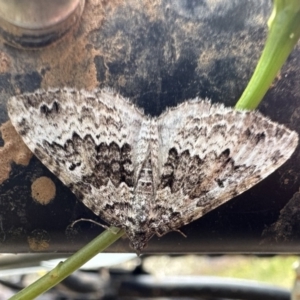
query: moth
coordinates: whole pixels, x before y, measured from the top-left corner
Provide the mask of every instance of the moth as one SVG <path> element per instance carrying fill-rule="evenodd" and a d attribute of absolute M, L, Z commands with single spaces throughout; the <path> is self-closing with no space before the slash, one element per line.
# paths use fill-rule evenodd
<path fill-rule="evenodd" d="M 7 108 L 12 123 L 29 148 L 46 167 L 52 172 L 95 214 L 111 225 L 123 228 L 129 238 L 131 247 L 138 253 L 145 248 L 152 235 L 161 236 L 195 220 L 229 200 L 247 190 L 269 175 L 286 161 L 294 151 L 298 143 L 297 133 L 270 120 L 257 111 L 238 111 L 220 104 L 213 104 L 209 101 L 196 98 L 169 109 L 158 117 L 151 117 L 146 115 L 129 101 L 110 89 L 98 89 L 90 91 L 62 88 L 37 91 L 12 97 L 8 102 Z"/>

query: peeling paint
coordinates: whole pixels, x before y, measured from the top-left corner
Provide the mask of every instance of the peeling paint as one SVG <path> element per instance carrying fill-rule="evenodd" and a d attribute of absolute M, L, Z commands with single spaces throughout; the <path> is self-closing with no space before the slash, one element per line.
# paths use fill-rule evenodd
<path fill-rule="evenodd" d="M 50 237 L 47 231 L 41 229 L 37 229 L 37 230 L 32 231 L 28 237 L 27 238 L 28 243 L 31 250 L 36 251 L 43 251 L 49 248 Z"/>
<path fill-rule="evenodd" d="M 5 52 L 1 51 L 0 52 L 0 73 L 5 73 L 9 71 L 11 65 L 11 61 L 9 57 Z"/>
<path fill-rule="evenodd" d="M 31 194 L 33 199 L 40 203 L 40 204 L 45 205 L 49 204 L 54 198 L 56 193 L 56 187 L 53 181 L 49 178 L 45 176 L 43 176 L 38 178 L 32 183 L 31 188 Z"/>
<path fill-rule="evenodd" d="M 10 177 L 9 176 L 11 169 L 11 163 L 14 162 L 17 164 L 24 165 L 24 166 L 28 165 L 31 158 L 33 154 L 25 144 L 15 130 L 10 121 L 7 121 L 0 126 L 0 130 L 2 137 L 4 141 L 4 146 L 0 148 L 0 184 Z"/>
<path fill-rule="evenodd" d="M 94 48 L 89 40 L 90 33 L 100 29 L 108 14 L 112 12 L 125 1 L 121 0 L 107 1 L 90 0 L 86 3 L 84 12 L 82 16 L 81 24 L 83 24 L 84 30 L 79 24 L 79 28 L 64 38 L 62 42 L 55 44 L 55 47 L 48 47 L 41 52 L 40 60 L 38 60 L 39 67 L 41 67 L 45 70 L 44 75 L 44 79 L 41 87 L 46 88 L 50 87 L 75 86 L 78 88 L 93 89 L 99 85 L 97 78 L 97 72 L 94 60 L 95 56 L 99 55 L 99 51 Z"/>

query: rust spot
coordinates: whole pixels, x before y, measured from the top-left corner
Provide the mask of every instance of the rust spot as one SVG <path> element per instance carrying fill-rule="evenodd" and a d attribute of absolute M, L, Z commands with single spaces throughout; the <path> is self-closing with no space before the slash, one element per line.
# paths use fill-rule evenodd
<path fill-rule="evenodd" d="M 8 72 L 10 67 L 11 63 L 9 56 L 5 53 L 0 51 L 0 73 L 4 73 Z"/>
<path fill-rule="evenodd" d="M 19 135 L 18 135 L 10 121 L 7 121 L 0 126 L 0 130 L 2 137 L 4 141 L 4 146 L 0 148 L 0 185 L 4 180 L 8 179 L 11 169 L 11 162 L 15 162 L 17 164 L 24 165 L 24 166 L 28 165 L 31 158 L 33 154 L 32 153 L 25 144 Z"/>
<path fill-rule="evenodd" d="M 43 176 L 38 178 L 32 183 L 31 188 L 31 194 L 34 200 L 38 202 L 43 205 L 47 205 L 55 196 L 56 192 L 56 187 L 54 183 L 50 178 Z"/>
<path fill-rule="evenodd" d="M 38 229 L 31 232 L 27 239 L 29 246 L 32 251 L 43 251 L 48 249 L 49 247 L 50 238 L 48 232 L 44 230 Z"/>
<path fill-rule="evenodd" d="M 46 70 L 43 78 L 42 87 L 47 88 L 50 86 L 62 87 L 63 86 L 75 86 L 78 88 L 93 89 L 99 85 L 97 78 L 97 72 L 94 60 L 96 55 L 101 55 L 101 51 L 94 48 L 90 40 L 90 34 L 94 31 L 100 30 L 108 14 L 112 14 L 114 10 L 124 2 L 124 0 L 114 0 L 106 1 L 92 0 L 86 2 L 83 14 L 81 20 L 76 28 L 69 34 L 62 39 L 60 43 L 56 43 L 54 47 L 45 48 L 41 54 L 37 68 L 41 68 Z"/>

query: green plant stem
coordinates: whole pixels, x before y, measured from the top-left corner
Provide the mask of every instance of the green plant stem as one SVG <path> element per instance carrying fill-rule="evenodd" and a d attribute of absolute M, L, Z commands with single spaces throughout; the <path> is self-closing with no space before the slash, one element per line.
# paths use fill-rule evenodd
<path fill-rule="evenodd" d="M 60 262 L 55 268 L 35 282 L 29 286 L 25 288 L 15 295 L 9 299 L 12 300 L 18 300 L 33 299 L 45 292 L 57 284 L 64 279 L 69 275 L 80 267 L 97 254 L 102 251 L 109 246 L 123 235 L 124 231 L 120 229 L 115 227 L 111 227 L 93 240 L 73 255 L 63 262 Z"/>
<path fill-rule="evenodd" d="M 274 4 L 272 13 L 268 21 L 269 32 L 264 49 L 251 79 L 241 97 L 236 105 L 236 109 L 254 109 L 258 106 L 278 72 L 286 60 L 300 37 L 300 0 L 274 0 Z"/>

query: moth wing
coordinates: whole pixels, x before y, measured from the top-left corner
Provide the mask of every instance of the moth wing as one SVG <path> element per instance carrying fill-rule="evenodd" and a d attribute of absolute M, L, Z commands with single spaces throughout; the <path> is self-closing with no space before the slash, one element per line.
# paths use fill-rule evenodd
<path fill-rule="evenodd" d="M 284 126 L 271 121 L 257 111 L 238 111 L 219 104 L 211 104 L 210 101 L 197 99 L 187 102 L 173 109 L 169 110 L 157 119 L 161 157 L 160 166 L 160 181 L 156 196 L 153 212 L 154 218 L 160 222 L 152 225 L 159 235 L 175 229 L 196 219 L 220 205 L 247 190 L 269 175 L 286 161 L 294 151 L 298 143 L 298 135 Z"/>
<path fill-rule="evenodd" d="M 144 117 L 142 112 L 138 110 L 128 101 L 112 91 L 107 89 L 103 90 L 88 91 L 65 88 L 66 89 L 39 90 L 33 93 L 12 97 L 9 101 L 7 106 L 9 115 L 12 123 L 29 148 L 41 161 L 47 168 L 60 178 L 62 182 L 70 188 L 80 200 L 96 214 L 101 215 L 104 219 L 112 224 L 122 223 L 126 215 L 126 206 L 132 195 L 132 191 L 135 159 L 134 149 L 139 135 L 140 127 Z M 121 214 L 111 221 L 111 214 L 112 210 Z"/>

